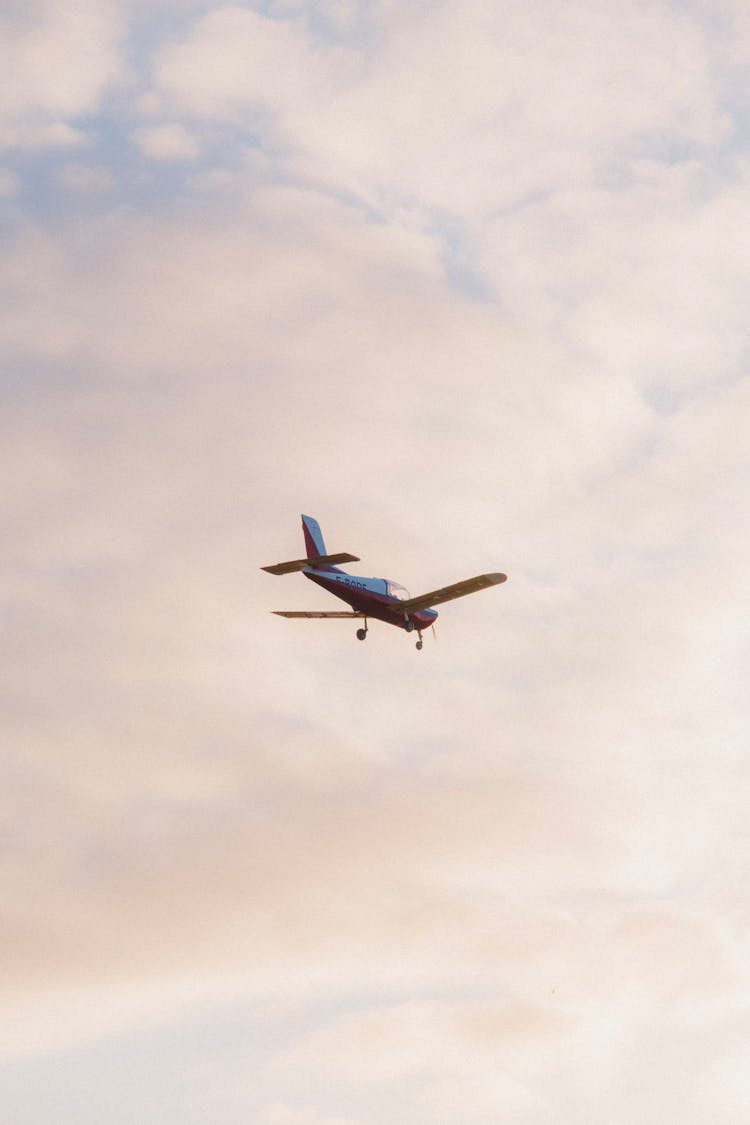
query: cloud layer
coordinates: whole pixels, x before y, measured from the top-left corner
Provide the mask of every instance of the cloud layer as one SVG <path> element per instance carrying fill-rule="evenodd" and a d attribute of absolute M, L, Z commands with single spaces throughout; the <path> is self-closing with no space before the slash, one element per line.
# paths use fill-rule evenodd
<path fill-rule="evenodd" d="M 0 1084 L 15 1121 L 257 1122 L 261 1125 L 369 1125 L 376 1122 L 742 1122 L 747 1099 L 747 595 L 747 179 L 744 14 L 739 5 L 373 3 L 302 1 L 241 6 L 105 4 L 10 9 L 3 18 L 14 93 L 0 115 L 0 207 L 9 233 L 1 260 L 3 385 L 3 822 Z M 325 596 L 300 577 L 274 579 L 257 568 L 300 553 L 299 511 L 317 514 L 330 548 L 360 554 L 359 570 L 403 581 L 414 594 L 483 570 L 507 570 L 509 584 L 446 607 L 421 653 L 398 631 L 374 627 L 362 646 L 346 622 L 281 622 L 270 608 L 322 608 Z"/>

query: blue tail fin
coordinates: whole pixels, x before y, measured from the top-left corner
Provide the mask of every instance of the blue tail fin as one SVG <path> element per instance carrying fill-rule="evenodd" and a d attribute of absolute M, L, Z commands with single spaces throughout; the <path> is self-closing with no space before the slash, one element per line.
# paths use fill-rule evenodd
<path fill-rule="evenodd" d="M 305 542 L 306 554 L 308 559 L 326 555 L 326 550 L 321 530 L 317 521 L 312 517 L 303 514 L 301 518 L 302 522 Z"/>

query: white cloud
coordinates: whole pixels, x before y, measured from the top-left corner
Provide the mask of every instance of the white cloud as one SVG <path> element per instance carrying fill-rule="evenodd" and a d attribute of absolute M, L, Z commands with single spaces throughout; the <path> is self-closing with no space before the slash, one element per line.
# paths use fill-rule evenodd
<path fill-rule="evenodd" d="M 64 122 L 58 121 L 50 123 L 42 123 L 38 121 L 28 121 L 17 131 L 8 135 L 6 144 L 10 147 L 22 150 L 30 150 L 44 148 L 55 150 L 62 150 L 70 148 L 80 148 L 88 145 L 88 139 L 84 131 L 73 127 Z"/>
<path fill-rule="evenodd" d="M 114 176 L 107 167 L 99 165 L 93 165 L 76 162 L 64 165 L 60 170 L 58 176 L 61 183 L 70 191 L 88 194 L 98 194 L 111 191 L 115 184 Z"/>
<path fill-rule="evenodd" d="M 252 125 L 254 111 L 259 114 L 286 106 L 293 106 L 309 95 L 312 87 L 327 86 L 325 62 L 317 56 L 300 23 L 265 18 L 251 9 L 231 6 L 217 9 L 197 21 L 183 42 L 162 49 L 155 62 L 155 85 L 168 106 L 175 105 L 199 118 L 225 117 Z"/>
<path fill-rule="evenodd" d="M 260 131 L 269 146 L 290 153 L 299 171 L 353 191 L 384 209 L 411 203 L 477 218 L 574 179 L 585 185 L 599 169 L 627 164 L 640 147 L 659 147 L 659 139 L 669 134 L 672 144 L 716 145 L 727 132 L 711 83 L 711 59 L 698 28 L 686 15 L 641 4 L 627 10 L 585 4 L 572 9 L 550 4 L 502 9 L 478 2 L 409 8 L 380 5 L 369 14 L 378 36 L 377 53 L 342 49 L 308 34 L 301 20 L 270 20 L 240 8 L 224 8 L 199 20 L 182 43 L 165 49 L 156 61 L 155 84 L 168 105 L 197 116 L 237 119 Z"/>
<path fill-rule="evenodd" d="M 104 91 L 123 76 L 119 52 L 122 24 L 118 8 L 107 0 L 82 0 L 63 9 L 49 0 L 41 0 L 6 13 L 2 20 L 0 64 L 5 80 L 5 94 L 0 112 L 0 146 L 34 147 L 78 143 L 80 133 L 70 125 L 71 119 L 95 110 Z"/>
<path fill-rule="evenodd" d="M 332 1116 L 328 1114 L 321 1114 L 313 1109 L 295 1107 L 279 1102 L 275 1102 L 271 1105 L 265 1107 L 255 1119 L 258 1125 L 357 1125 L 355 1119 L 350 1117 Z"/>
<path fill-rule="evenodd" d="M 199 146 L 195 137 L 179 123 L 174 123 L 142 128 L 136 131 L 135 138 L 143 153 L 147 156 L 159 161 L 170 161 L 193 160 L 198 156 Z"/>
<path fill-rule="evenodd" d="M 25 1086 L 23 1057 L 48 1078 L 65 1047 L 67 1076 L 81 1066 L 80 1104 L 67 1083 L 55 1112 L 86 1125 L 112 1088 L 110 1073 L 144 1073 L 146 1053 L 166 1078 L 156 1091 L 133 1081 L 119 1103 L 128 1121 L 375 1125 L 383 1121 L 706 1121 L 735 1125 L 743 1093 L 747 817 L 745 588 L 748 401 L 744 313 L 745 177 L 740 160 L 706 163 L 725 127 L 712 68 L 717 43 L 697 19 L 660 7 L 507 7 L 503 29 L 490 5 L 380 5 L 340 12 L 335 48 L 321 36 L 331 5 L 273 21 L 247 9 L 215 9 L 158 51 L 138 137 L 148 156 L 195 159 L 180 199 L 123 200 L 109 213 L 43 215 L 11 237 L 2 257 L 4 386 L 2 619 L 6 805 L 3 1060 L 27 1120 L 44 1121 L 44 1081 Z M 362 572 L 394 576 L 417 592 L 487 568 L 508 571 L 508 585 L 442 608 L 438 640 L 418 655 L 404 634 L 375 625 L 362 646 L 347 622 L 280 622 L 269 609 L 322 606 L 325 596 L 299 577 L 274 579 L 256 568 L 300 551 L 299 510 L 318 515 L 331 547 L 362 555 Z M 58 172 L 72 190 L 107 186 L 99 153 Z M 481 301 L 455 288 L 449 243 L 485 284 Z M 229 128 L 227 161 L 214 158 L 224 125 L 258 128 L 267 151 L 246 151 Z M 653 154 L 663 138 L 694 151 L 673 166 Z M 661 99 L 656 76 L 671 57 L 682 61 Z M 521 208 L 494 209 L 533 190 Z"/>

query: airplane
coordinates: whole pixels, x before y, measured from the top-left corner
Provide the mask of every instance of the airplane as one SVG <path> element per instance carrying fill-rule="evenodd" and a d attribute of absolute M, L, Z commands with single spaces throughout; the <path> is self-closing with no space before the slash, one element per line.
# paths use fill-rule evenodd
<path fill-rule="evenodd" d="M 417 651 L 423 648 L 422 631 L 434 624 L 439 613 L 432 607 L 506 581 L 507 575 L 500 573 L 486 573 L 412 598 L 401 584 L 388 579 L 353 576 L 341 570 L 339 564 L 360 561 L 358 557 L 345 552 L 327 554 L 319 523 L 313 518 L 303 514 L 301 518 L 307 557 L 260 568 L 273 575 L 282 575 L 300 571 L 309 579 L 349 605 L 351 611 L 271 611 L 280 617 L 307 619 L 362 619 L 365 625 L 356 630 L 357 639 L 365 641 L 368 630 L 368 618 L 376 619 L 403 629 L 408 633 L 417 632 Z"/>

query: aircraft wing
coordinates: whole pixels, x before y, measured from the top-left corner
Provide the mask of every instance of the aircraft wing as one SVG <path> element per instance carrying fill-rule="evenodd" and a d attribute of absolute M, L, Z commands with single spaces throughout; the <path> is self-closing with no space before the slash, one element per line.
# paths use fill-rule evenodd
<path fill-rule="evenodd" d="M 270 611 L 275 614 L 287 618 L 301 618 L 310 619 L 333 618 L 339 619 L 344 618 L 350 619 L 355 618 L 364 618 L 365 614 L 347 611 Z"/>
<path fill-rule="evenodd" d="M 408 613 L 414 612 L 440 604 L 475 592 L 506 581 L 507 575 L 500 573 L 489 573 L 470 578 L 436 590 L 402 601 L 398 602 L 398 610 Z"/>
<path fill-rule="evenodd" d="M 361 561 L 358 557 L 347 552 L 338 553 L 288 561 L 263 567 L 260 569 L 275 575 L 281 575 L 303 570 L 307 567 L 313 567 L 325 564 L 332 565 Z"/>

